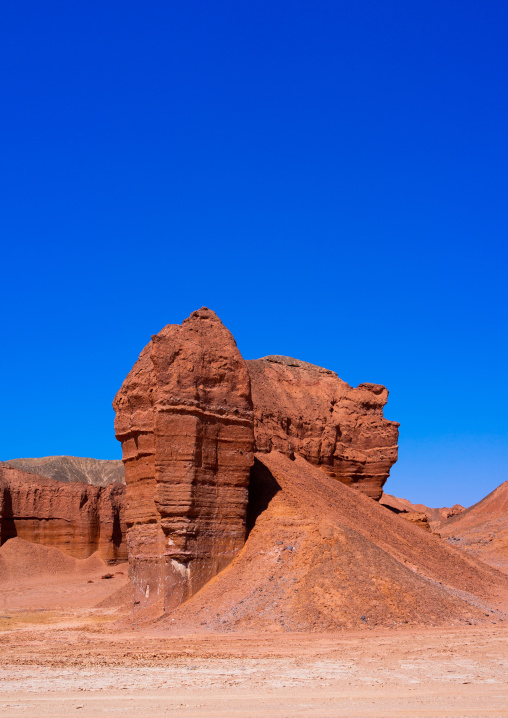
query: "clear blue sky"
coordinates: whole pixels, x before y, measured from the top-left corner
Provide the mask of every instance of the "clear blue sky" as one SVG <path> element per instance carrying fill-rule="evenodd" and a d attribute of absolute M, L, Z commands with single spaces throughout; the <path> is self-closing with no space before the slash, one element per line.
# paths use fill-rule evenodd
<path fill-rule="evenodd" d="M 391 390 L 385 416 L 400 421 L 400 458 L 385 489 L 429 505 L 472 504 L 508 477 L 506 240 L 508 236 L 507 170 L 508 158 L 507 42 L 508 6 L 505 1 L 345 2 L 285 1 L 143 2 L 37 2 L 20 0 L 4 6 L 1 32 L 2 94 L 1 252 L 0 459 L 58 454 L 119 458 L 122 452 L 114 437 L 111 401 L 145 343 L 167 323 L 178 323 L 202 304 L 214 309 L 233 333 L 245 358 L 283 353 L 334 369 L 348 383 L 379 382 Z"/>

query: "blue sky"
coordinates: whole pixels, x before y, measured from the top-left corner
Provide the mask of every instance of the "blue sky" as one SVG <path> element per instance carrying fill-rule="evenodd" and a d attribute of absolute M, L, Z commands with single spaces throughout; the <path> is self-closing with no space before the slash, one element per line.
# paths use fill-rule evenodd
<path fill-rule="evenodd" d="M 431 505 L 472 504 L 508 477 L 506 241 L 508 234 L 508 117 L 506 28 L 508 8 L 504 2 L 262 2 L 34 2 L 21 0 L 5 8 L 0 49 L 3 71 L 2 156 L 0 232 L 2 237 L 0 391 L 0 459 L 61 454 L 116 458 L 122 454 L 113 434 L 112 399 L 143 346 L 167 323 L 178 323 L 201 305 L 212 307 L 232 331 L 245 358 L 283 353 L 331 368 L 352 385 L 365 381 L 385 383 L 391 393 L 384 415 L 401 422 L 400 457 L 385 488 L 389 492 Z"/>

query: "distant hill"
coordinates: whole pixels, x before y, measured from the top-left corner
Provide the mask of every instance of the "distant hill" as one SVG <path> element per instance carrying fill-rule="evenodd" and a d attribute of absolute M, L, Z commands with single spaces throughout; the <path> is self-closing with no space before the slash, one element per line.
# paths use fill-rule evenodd
<path fill-rule="evenodd" d="M 460 548 L 479 558 L 486 563 L 508 574 L 508 481 L 505 481 L 492 492 L 479 502 L 457 515 L 450 518 L 442 523 L 438 530 L 440 535 L 452 545 Z"/>
<path fill-rule="evenodd" d="M 27 472 L 64 482 L 80 482 L 96 486 L 106 486 L 112 483 L 125 483 L 124 467 L 122 460 L 100 460 L 91 458 L 68 456 L 51 456 L 39 458 L 22 458 L 5 461 L 0 464 L 9 465 Z"/>

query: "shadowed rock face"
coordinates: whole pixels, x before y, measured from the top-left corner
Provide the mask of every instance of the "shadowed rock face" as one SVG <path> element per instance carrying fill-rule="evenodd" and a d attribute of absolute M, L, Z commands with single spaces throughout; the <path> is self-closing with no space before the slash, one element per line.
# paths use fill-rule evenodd
<path fill-rule="evenodd" d="M 102 559 L 109 563 L 118 563 L 127 559 L 125 536 L 126 527 L 123 519 L 124 485 L 115 482 L 105 487 L 92 486 L 82 483 L 66 483 L 26 472 L 3 464 L 0 468 L 0 545 L 12 538 L 18 537 L 31 542 L 55 547 L 76 558 L 86 558 L 97 551 Z"/>
<path fill-rule="evenodd" d="M 357 488 L 370 497 L 379 500 L 383 486 L 397 457 L 398 423 L 382 418 L 389 391 L 381 385 L 365 383 L 353 388 L 343 381 L 334 372 L 288 357 L 270 356 L 247 362 L 251 381 L 255 420 L 255 439 L 257 452 L 278 451 L 288 456 L 298 454 L 341 482 Z"/>
<path fill-rule="evenodd" d="M 242 547 L 245 541 L 249 472 L 253 459 L 253 416 L 248 371 L 232 336 L 212 311 L 204 308 L 195 312 L 180 325 L 168 325 L 145 347 L 114 400 L 116 437 L 121 441 L 127 488 L 127 516 L 129 557 L 134 605 L 142 608 L 162 598 L 166 610 L 171 610 L 191 596 L 229 563 Z"/>
<path fill-rule="evenodd" d="M 80 482 L 95 486 L 106 486 L 112 483 L 125 483 L 123 464 L 121 460 L 99 460 L 91 458 L 70 456 L 52 456 L 39 458 L 24 458 L 9 460 L 2 464 L 12 466 L 23 471 L 64 482 Z"/>

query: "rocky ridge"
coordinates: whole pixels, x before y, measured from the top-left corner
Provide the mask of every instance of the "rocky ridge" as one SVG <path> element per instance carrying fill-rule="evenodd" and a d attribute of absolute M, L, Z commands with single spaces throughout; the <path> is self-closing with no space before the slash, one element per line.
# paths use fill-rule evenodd
<path fill-rule="evenodd" d="M 501 571 L 508 574 L 508 480 L 499 486 L 478 503 L 459 513 L 450 517 L 439 526 L 438 533 L 452 545 L 462 549 Z"/>
<path fill-rule="evenodd" d="M 426 530 L 437 531 L 444 521 L 459 514 L 465 510 L 463 506 L 456 504 L 452 507 L 431 508 L 421 504 L 414 504 L 406 499 L 383 493 L 379 502 L 395 513 L 399 514 L 403 518 L 419 525 Z"/>
<path fill-rule="evenodd" d="M 0 462 L 0 466 L 10 466 L 34 474 L 63 482 L 79 482 L 94 486 L 106 486 L 112 483 L 125 483 L 125 474 L 122 460 L 100 460 L 91 458 L 70 456 L 50 456 L 38 458 L 21 458 Z"/>

